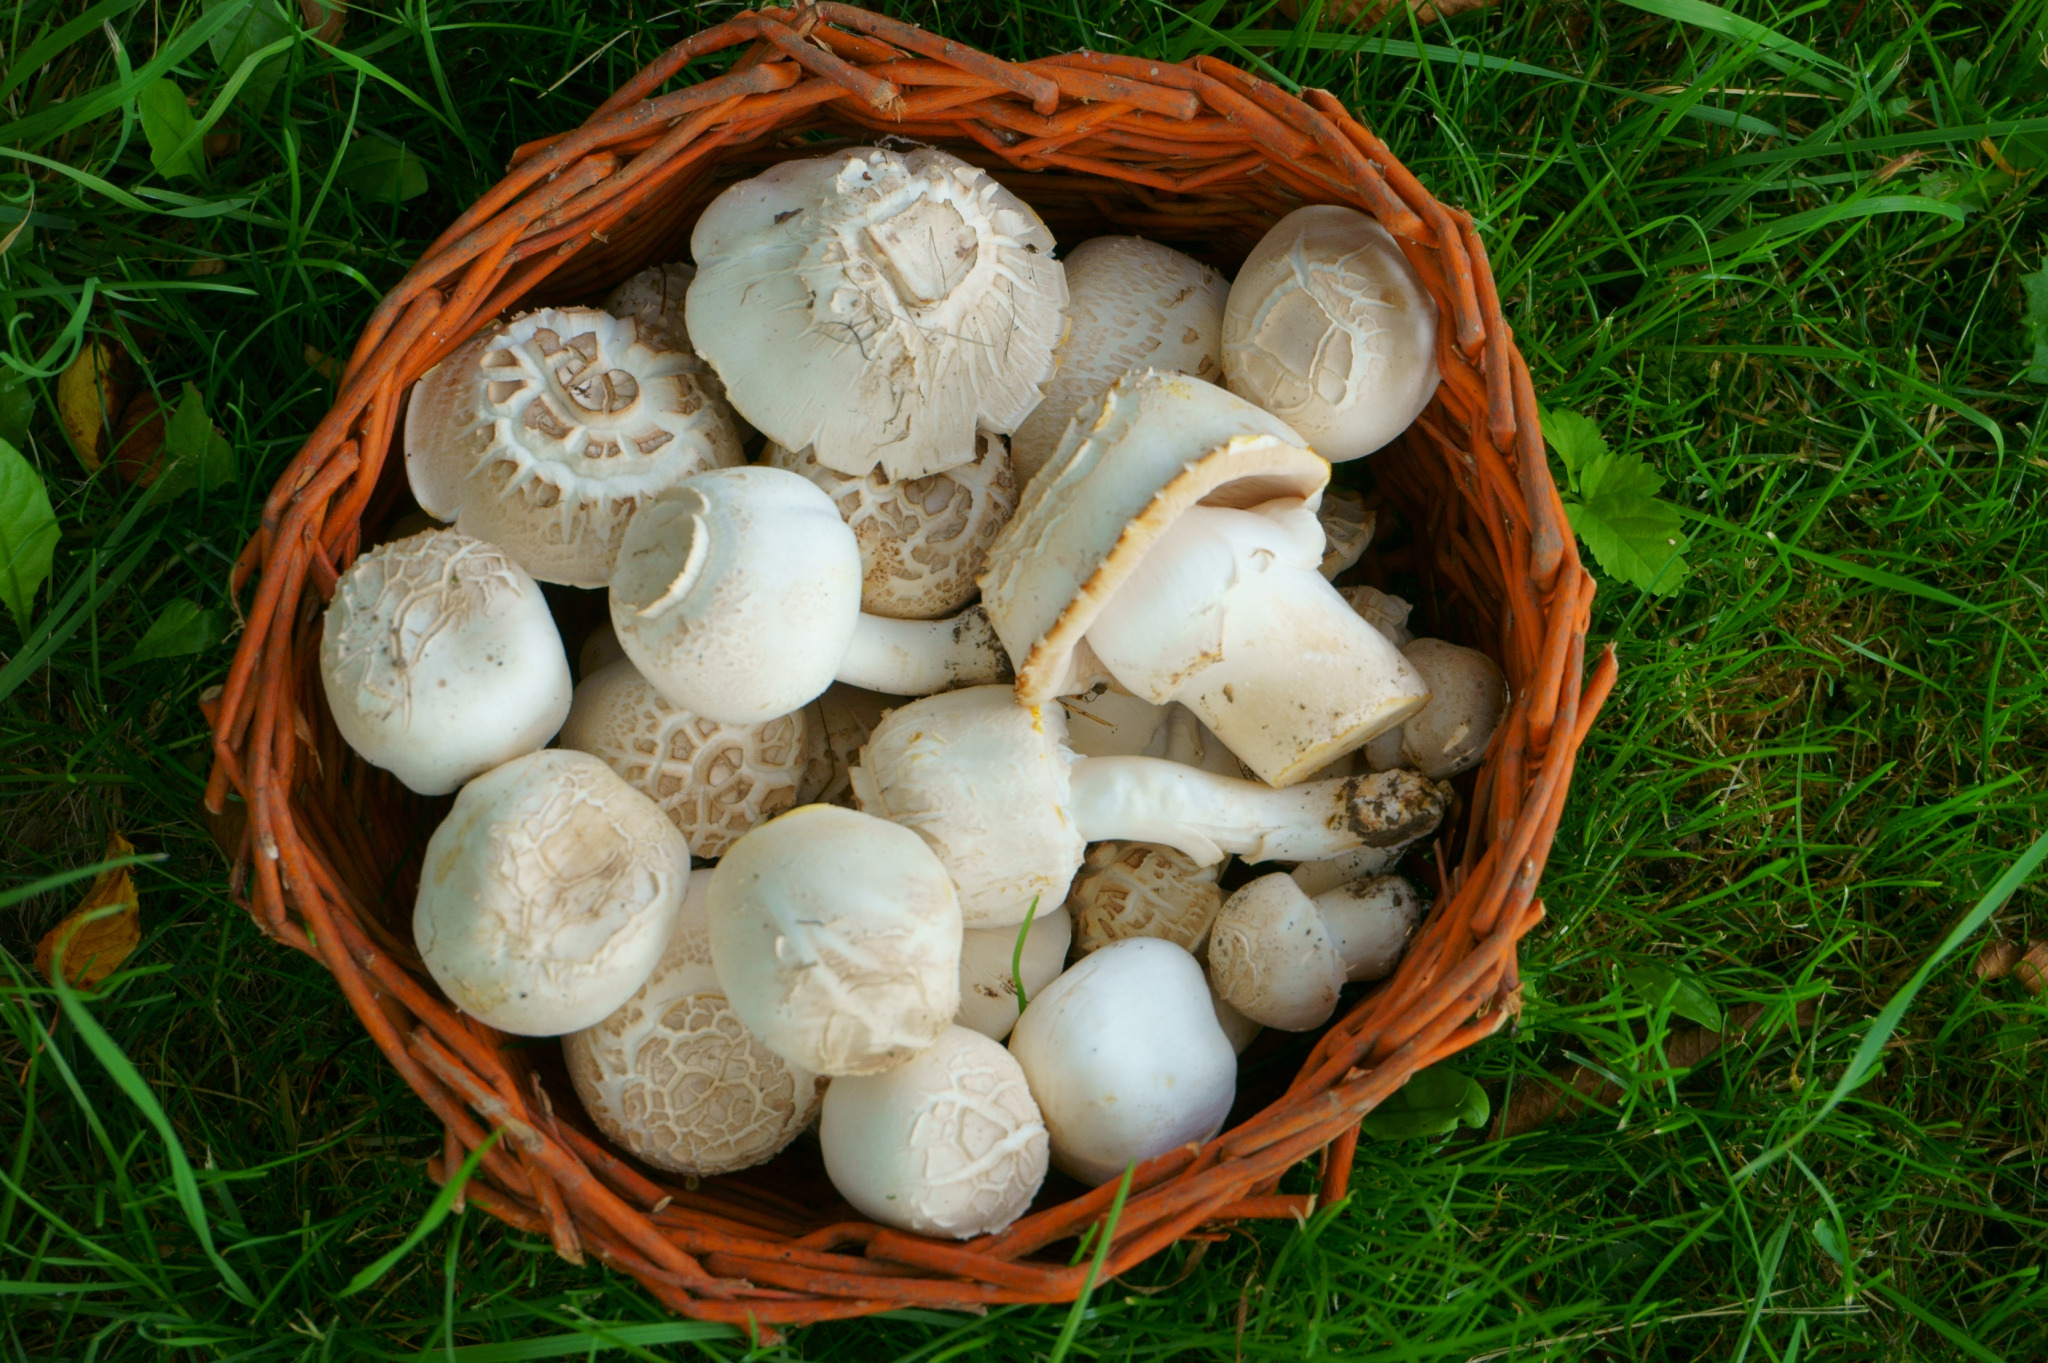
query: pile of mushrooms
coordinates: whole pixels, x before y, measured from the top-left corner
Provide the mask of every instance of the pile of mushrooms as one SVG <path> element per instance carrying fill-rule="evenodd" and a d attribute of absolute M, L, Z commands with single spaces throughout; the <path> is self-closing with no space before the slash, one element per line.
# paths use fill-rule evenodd
<path fill-rule="evenodd" d="M 598 307 L 564 304 L 498 320 L 418 380 L 404 416 L 405 470 L 433 529 L 372 548 L 342 573 L 324 619 L 319 671 L 337 728 L 360 756 L 418 794 L 455 796 L 427 843 L 415 909 L 415 943 L 433 980 L 480 1027 L 561 1040 L 584 1116 L 633 1158 L 683 1176 L 725 1173 L 767 1161 L 814 1128 L 828 1176 L 856 1212 L 917 1234 L 965 1238 L 999 1231 L 1030 1208 L 1051 1168 L 1089 1185 L 1221 1129 L 1236 1098 L 1237 1055 L 1265 1028 L 1302 1032 L 1327 1022 L 1348 987 L 1392 972 L 1426 905 L 1395 867 L 1451 810 L 1453 777 L 1483 760 L 1509 700 L 1501 670 L 1480 650 L 1410 634 L 1408 603 L 1357 578 L 1376 526 L 1367 498 L 1330 485 L 1333 464 L 1377 450 L 1409 425 L 1437 388 L 1435 305 L 1386 231 L 1352 208 L 1313 205 L 1283 218 L 1230 282 L 1208 265 L 1139 237 L 1095 237 L 1063 257 L 1034 211 L 982 170 L 945 152 L 858 147 L 785 163 L 722 192 L 694 226 L 691 263 L 660 263 L 622 282 Z M 579 621 L 576 684 L 557 619 Z"/>

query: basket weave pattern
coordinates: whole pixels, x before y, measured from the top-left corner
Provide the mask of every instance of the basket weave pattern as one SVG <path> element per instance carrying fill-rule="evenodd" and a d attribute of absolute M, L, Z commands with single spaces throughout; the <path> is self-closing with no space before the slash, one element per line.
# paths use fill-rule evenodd
<path fill-rule="evenodd" d="M 1468 215 L 1441 204 L 1325 91 L 1298 98 L 1207 56 L 1179 65 L 1083 52 L 1016 65 L 846 4 L 744 14 L 676 44 L 574 131 L 519 148 L 508 176 L 451 225 L 371 316 L 328 413 L 279 482 L 232 574 L 235 593 L 256 584 L 227 685 L 208 706 L 215 760 L 206 803 L 219 816 L 232 789 L 246 805 L 233 888 L 266 933 L 321 960 L 380 1049 L 446 1127 L 445 1151 L 429 1167 L 443 1181 L 497 1129 L 464 1195 L 493 1216 L 628 1272 L 677 1313 L 760 1328 L 896 1309 L 1072 1300 L 1088 1270 L 1036 1252 L 1105 1219 L 1115 1184 L 1034 1211 L 1002 1233 L 955 1245 L 857 1221 L 835 1198 L 799 1200 L 741 1177 L 659 1182 L 594 1136 L 534 1052 L 457 1013 L 426 980 L 407 928 L 418 855 L 439 812 L 349 753 L 327 715 L 316 671 L 321 609 L 403 480 L 392 439 L 403 394 L 420 375 L 505 309 L 585 299 L 650 262 L 680 257 L 698 210 L 725 185 L 773 162 L 884 134 L 942 146 L 988 168 L 1035 207 L 1065 244 L 1100 231 L 1139 232 L 1229 267 L 1283 214 L 1309 201 L 1355 205 L 1386 225 L 1439 304 L 1440 393 L 1405 439 L 1370 462 L 1380 496 L 1414 528 L 1419 547 L 1400 563 L 1456 607 L 1437 629 L 1480 645 L 1502 662 L 1514 694 L 1508 719 L 1435 847 L 1436 904 L 1395 974 L 1326 1031 L 1284 1096 L 1204 1145 L 1172 1151 L 1137 1168 L 1103 1270 L 1117 1275 L 1174 1241 L 1236 1218 L 1297 1216 L 1344 1195 L 1360 1118 L 1410 1077 L 1494 1032 L 1515 1009 L 1517 941 L 1543 917 L 1535 892 L 1580 746 L 1616 675 L 1610 652 L 1586 676 L 1584 650 L 1594 583 L 1580 564 L 1545 460 L 1528 371 L 1503 320 L 1486 256 Z M 743 47 L 726 74 L 657 95 L 692 60 Z M 1280 1194 L 1281 1176 L 1320 1150 L 1319 1193 Z"/>

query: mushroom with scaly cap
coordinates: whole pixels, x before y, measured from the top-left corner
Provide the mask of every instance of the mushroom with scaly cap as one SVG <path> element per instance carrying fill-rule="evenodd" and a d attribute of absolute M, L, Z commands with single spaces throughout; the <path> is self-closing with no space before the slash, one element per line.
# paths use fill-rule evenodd
<path fill-rule="evenodd" d="M 1311 898 L 1286 874 L 1272 874 L 1250 882 L 1231 896 L 1214 922 L 1208 954 L 1208 977 L 1218 996 L 1254 1022 L 1282 1030 L 1303 1031 L 1319 1026 L 1332 1015 L 1345 982 L 1381 978 L 1392 970 L 1420 916 L 1421 898 L 1413 885 L 1398 876 L 1378 876 L 1344 885 Z"/>

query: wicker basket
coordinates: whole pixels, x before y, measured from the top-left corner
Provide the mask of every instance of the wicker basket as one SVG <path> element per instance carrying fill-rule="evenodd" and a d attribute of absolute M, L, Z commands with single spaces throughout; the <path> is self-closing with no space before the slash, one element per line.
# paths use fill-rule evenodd
<path fill-rule="evenodd" d="M 1396 973 L 1326 1031 L 1287 1090 L 1214 1140 L 1159 1156 L 1137 1169 L 1105 1262 L 1113 1277 L 1176 1240 L 1239 1217 L 1296 1217 L 1344 1195 L 1360 1117 L 1416 1073 L 1491 1034 L 1516 1009 L 1516 944 L 1543 916 L 1534 895 L 1580 745 L 1616 674 L 1611 653 L 1584 677 L 1584 642 L 1594 583 L 1580 566 L 1544 456 L 1528 372 L 1501 314 L 1485 253 L 1467 215 L 1441 204 L 1326 92 L 1297 97 L 1206 56 L 1178 65 L 1084 52 L 1015 65 L 848 5 L 743 14 L 672 47 L 573 132 L 520 147 L 507 177 L 449 227 L 371 316 L 330 411 L 272 492 L 231 583 L 256 586 L 228 683 L 208 705 L 216 759 L 206 803 L 219 816 L 232 787 L 246 803 L 234 889 L 266 933 L 322 960 L 383 1052 L 447 1128 L 440 1180 L 497 1129 L 465 1196 L 497 1218 L 625 1270 L 677 1313 L 761 1328 L 908 1307 L 1071 1301 L 1088 1271 L 1044 1250 L 1106 1218 L 1114 1185 L 1041 1205 L 1003 1233 L 964 1243 L 937 1242 L 857 1220 L 798 1153 L 752 1173 L 676 1184 L 629 1163 L 585 1125 L 550 1048 L 518 1044 L 456 1013 L 424 977 L 407 929 L 419 854 L 444 805 L 418 800 L 347 752 L 327 714 L 315 670 L 322 607 L 343 569 L 405 495 L 392 435 L 407 386 L 494 316 L 510 308 L 586 300 L 648 263 L 681 257 L 698 210 L 725 185 L 773 162 L 884 134 L 940 145 L 984 166 L 1036 207 L 1064 244 L 1113 229 L 1155 237 L 1229 269 L 1278 217 L 1307 201 L 1354 204 L 1389 228 L 1440 304 L 1440 393 L 1404 439 L 1369 461 L 1380 498 L 1416 530 L 1417 546 L 1399 566 L 1420 576 L 1431 629 L 1484 647 L 1503 664 L 1515 697 L 1509 718 L 1434 847 L 1435 906 Z M 656 94 L 695 58 L 743 47 L 725 75 Z M 1279 1193 L 1282 1175 L 1321 1151 L 1318 1194 Z"/>

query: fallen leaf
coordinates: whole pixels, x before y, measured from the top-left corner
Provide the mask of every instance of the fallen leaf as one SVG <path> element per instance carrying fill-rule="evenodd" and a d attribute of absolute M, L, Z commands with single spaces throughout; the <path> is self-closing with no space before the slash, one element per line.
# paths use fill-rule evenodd
<path fill-rule="evenodd" d="M 137 97 L 137 105 L 144 134 L 150 148 L 151 164 L 167 178 L 198 176 L 206 169 L 202 141 L 185 94 L 175 81 L 164 77 L 143 88 Z"/>
<path fill-rule="evenodd" d="M 331 44 L 338 43 L 344 29 L 348 11 L 346 0 L 299 0 L 299 9 L 306 24 L 315 30 L 313 35 L 317 40 Z"/>
<path fill-rule="evenodd" d="M 158 475 L 169 411 L 153 392 L 145 390 L 131 399 L 123 410 L 110 453 L 114 469 L 125 481 L 149 486 Z"/>
<path fill-rule="evenodd" d="M 311 345 L 306 343 L 303 353 L 307 365 L 330 382 L 338 384 L 342 379 L 345 369 L 344 364 L 337 358 L 326 354 Z"/>
<path fill-rule="evenodd" d="M 60 947 L 64 977 L 75 988 L 94 989 L 123 964 L 140 943 L 139 902 L 128 866 L 101 871 L 81 903 L 42 939 L 37 948 L 36 966 L 39 973 L 55 982 L 54 968 Z M 134 847 L 117 831 L 109 836 L 104 860 L 133 855 Z"/>
<path fill-rule="evenodd" d="M 351 143 L 342 156 L 334 177 L 336 183 L 368 200 L 387 203 L 402 202 L 426 193 L 429 183 L 424 161 L 401 146 L 364 136 Z"/>
<path fill-rule="evenodd" d="M 155 618 L 125 661 L 133 662 L 182 656 L 202 652 L 220 641 L 224 633 L 224 619 L 220 611 L 203 609 L 185 598 L 177 598 L 168 604 Z"/>
<path fill-rule="evenodd" d="M 5 604 L 19 629 L 26 632 L 37 591 L 50 576 L 60 529 L 42 477 L 11 443 L 0 439 L 0 604 Z"/>
<path fill-rule="evenodd" d="M 109 435 L 125 403 L 125 375 L 116 353 L 105 341 L 94 339 L 87 342 L 58 380 L 57 401 L 61 424 L 75 452 L 88 472 L 98 472 L 107 452 Z"/>
<path fill-rule="evenodd" d="M 233 481 L 237 471 L 234 448 L 212 424 L 205 410 L 204 399 L 194 384 L 185 382 L 182 398 L 165 423 L 164 462 L 154 481 L 157 496 L 165 498 L 175 497 L 195 488 L 206 492 Z"/>

